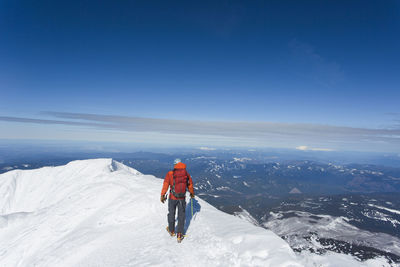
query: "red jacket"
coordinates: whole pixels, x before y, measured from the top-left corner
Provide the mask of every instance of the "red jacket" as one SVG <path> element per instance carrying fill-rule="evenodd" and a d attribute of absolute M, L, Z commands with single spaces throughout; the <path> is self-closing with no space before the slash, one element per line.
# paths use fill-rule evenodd
<path fill-rule="evenodd" d="M 169 187 L 171 187 L 172 189 L 173 183 L 173 171 L 169 171 L 166 175 L 164 180 L 162 189 L 161 194 L 161 195 L 165 195 L 167 192 Z M 188 189 L 190 193 L 194 194 L 193 182 L 191 177 L 188 173 Z M 181 163 L 177 163 L 174 167 L 174 169 L 186 169 L 186 165 L 185 164 L 180 162 Z M 172 199 L 176 200 L 179 198 L 177 198 L 171 193 L 170 192 L 169 197 Z"/>

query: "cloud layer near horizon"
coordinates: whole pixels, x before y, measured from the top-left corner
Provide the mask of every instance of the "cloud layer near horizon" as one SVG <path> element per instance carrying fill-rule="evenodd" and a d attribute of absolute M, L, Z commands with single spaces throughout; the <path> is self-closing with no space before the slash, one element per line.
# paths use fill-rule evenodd
<path fill-rule="evenodd" d="M 385 151 L 385 147 L 395 149 L 400 149 L 400 129 L 377 129 L 357 128 L 316 124 L 296 123 L 258 122 L 201 121 L 195 121 L 149 118 L 107 115 L 78 113 L 52 112 L 41 113 L 52 119 L 39 119 L 18 117 L 0 116 L 0 121 L 36 124 L 73 126 L 89 128 L 93 130 L 105 130 L 129 132 L 150 133 L 162 135 L 177 135 L 192 136 L 197 139 L 204 137 L 204 144 L 208 137 L 222 138 L 226 141 L 231 141 L 232 145 L 239 145 L 250 142 L 259 146 L 275 146 L 272 144 L 288 144 L 283 147 L 290 147 L 294 148 L 304 146 L 317 147 L 321 150 L 329 150 L 342 149 L 348 146 L 352 149 L 359 150 L 366 146 L 381 147 L 380 151 Z"/>

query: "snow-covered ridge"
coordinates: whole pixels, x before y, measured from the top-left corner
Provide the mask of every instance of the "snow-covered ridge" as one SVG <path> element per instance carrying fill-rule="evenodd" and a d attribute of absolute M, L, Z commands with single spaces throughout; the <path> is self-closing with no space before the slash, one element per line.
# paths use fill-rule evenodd
<path fill-rule="evenodd" d="M 35 170 L 16 170 L 0 175 L 0 266 L 134 266 L 151 265 L 182 266 L 186 265 L 197 266 L 300 266 L 295 255 L 286 242 L 270 231 L 255 226 L 250 223 L 219 211 L 201 199 L 197 199 L 195 212 L 195 216 L 191 219 L 189 209 L 187 215 L 187 236 L 183 243 L 179 244 L 165 232 L 167 207 L 159 202 L 162 180 L 150 175 L 144 175 L 137 171 L 111 159 L 72 161 L 65 166 L 40 168 Z M 182 255 L 176 257 L 170 255 Z"/>
<path fill-rule="evenodd" d="M 131 168 L 111 159 L 96 159 L 92 160 L 73 161 L 64 166 L 52 167 L 45 167 L 34 170 L 14 170 L 1 175 L 0 184 L 0 214 L 5 214 L 19 212 L 31 212 L 46 206 L 50 206 L 64 198 L 84 185 L 100 182 L 101 179 L 105 179 L 104 174 L 116 171 L 123 172 L 133 175 L 141 175 L 141 173 Z"/>

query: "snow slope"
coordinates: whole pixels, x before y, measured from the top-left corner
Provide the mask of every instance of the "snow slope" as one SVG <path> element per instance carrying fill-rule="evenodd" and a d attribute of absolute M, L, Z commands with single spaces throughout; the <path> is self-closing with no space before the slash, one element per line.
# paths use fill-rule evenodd
<path fill-rule="evenodd" d="M 289 266 L 301 266 L 295 255 L 286 242 L 270 231 L 257 227 L 246 221 L 219 211 L 199 198 L 195 205 L 195 216 L 187 220 L 189 224 L 185 240 L 179 244 L 165 232 L 167 205 L 159 202 L 162 180 L 149 175 L 144 175 L 133 169 L 110 159 L 74 161 L 64 166 L 56 167 L 46 167 L 35 170 L 16 170 L 0 175 L 0 266 L 162 266 Z"/>

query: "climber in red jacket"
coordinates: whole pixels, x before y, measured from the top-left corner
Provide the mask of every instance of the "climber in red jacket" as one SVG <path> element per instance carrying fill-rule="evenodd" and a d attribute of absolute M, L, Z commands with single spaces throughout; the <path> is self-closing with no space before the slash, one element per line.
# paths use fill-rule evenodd
<path fill-rule="evenodd" d="M 175 216 L 176 208 L 178 208 L 178 214 L 177 237 L 179 243 L 183 239 L 183 235 L 185 220 L 185 211 L 186 203 L 185 198 L 187 188 L 190 193 L 190 197 L 194 199 L 194 191 L 192 178 L 186 170 L 186 165 L 182 163 L 180 159 L 175 159 L 174 164 L 174 169 L 166 174 L 163 184 L 161 195 L 161 202 L 164 203 L 167 198 L 165 194 L 167 193 L 169 187 L 170 187 L 170 191 L 168 203 L 168 225 L 167 230 L 171 236 L 175 236 Z"/>

